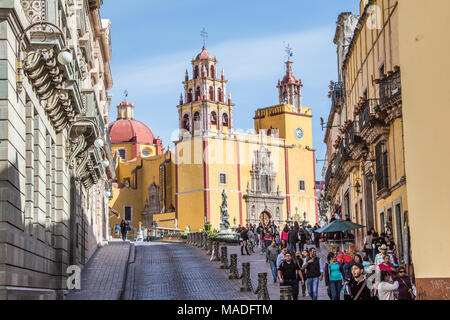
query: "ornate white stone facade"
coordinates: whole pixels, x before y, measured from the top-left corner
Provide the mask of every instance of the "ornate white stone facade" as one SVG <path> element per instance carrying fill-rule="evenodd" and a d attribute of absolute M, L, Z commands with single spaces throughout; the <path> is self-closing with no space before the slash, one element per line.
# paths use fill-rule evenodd
<path fill-rule="evenodd" d="M 113 86 L 110 68 L 111 51 L 109 34 L 110 22 L 100 19 L 99 10 L 102 1 L 72 0 L 2 0 L 0 15 L 0 88 L 0 299 L 62 299 L 67 292 L 66 273 L 68 265 L 84 266 L 97 247 L 104 241 L 109 233 L 107 200 L 105 192 L 111 187 L 109 182 L 114 176 L 114 162 L 110 152 L 109 138 L 106 131 L 109 106 L 108 90 Z M 73 58 L 71 63 L 63 65 L 57 55 L 68 48 Z M 58 28 L 40 24 L 23 33 L 30 25 L 39 22 L 53 23 Z M 94 147 L 94 141 L 99 138 L 104 141 L 104 148 Z M 17 48 L 22 48 L 21 55 Z"/>

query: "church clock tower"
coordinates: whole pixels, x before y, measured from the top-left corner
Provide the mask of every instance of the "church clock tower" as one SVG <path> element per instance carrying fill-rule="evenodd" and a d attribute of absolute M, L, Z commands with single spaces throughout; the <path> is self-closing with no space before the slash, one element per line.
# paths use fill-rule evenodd
<path fill-rule="evenodd" d="M 217 75 L 217 59 L 209 54 L 204 46 L 202 50 L 192 62 L 192 77 L 190 80 L 188 71 L 186 70 L 184 85 L 184 95 L 181 94 L 178 107 L 179 117 L 180 141 L 185 137 L 201 136 L 213 134 L 225 134 L 233 131 L 233 109 L 234 105 L 231 100 L 231 94 L 227 95 L 227 82 L 223 69 L 220 78 Z"/>

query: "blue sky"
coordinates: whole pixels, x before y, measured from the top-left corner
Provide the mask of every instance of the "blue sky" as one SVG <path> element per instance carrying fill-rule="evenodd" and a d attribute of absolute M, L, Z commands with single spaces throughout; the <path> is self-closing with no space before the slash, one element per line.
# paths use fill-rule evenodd
<path fill-rule="evenodd" d="M 226 77 L 229 81 L 228 88 L 236 105 L 234 112 L 234 127 L 246 131 L 254 127 L 253 118 L 255 109 L 278 104 L 277 80 L 283 78 L 286 56 L 285 47 L 288 42 L 294 51 L 294 74 L 303 81 L 303 105 L 313 109 L 313 142 L 317 159 L 324 159 L 326 149 L 323 140 L 324 133 L 320 126 L 320 117 L 327 118 L 331 102 L 327 97 L 329 81 L 337 78 L 336 48 L 333 41 L 337 17 L 341 12 L 359 13 L 359 0 L 287 0 L 283 1 L 263 0 L 227 1 L 187 0 L 128 0 L 124 2 L 113 0 L 104 0 L 101 16 L 112 21 L 112 36 L 113 58 L 111 65 L 113 74 L 114 86 L 110 93 L 113 97 L 109 121 L 115 121 L 117 114 L 116 105 L 123 101 L 125 88 L 129 93 L 128 100 L 135 105 L 135 118 L 147 124 L 155 135 L 161 137 L 165 146 L 172 145 L 171 136 L 178 126 L 177 107 L 186 69 L 192 74 L 191 59 L 199 53 L 203 44 L 200 32 L 205 27 L 209 34 L 206 45 L 208 51 L 219 60 L 218 71 L 224 68 Z M 316 168 L 317 180 L 321 179 L 322 161 Z"/>

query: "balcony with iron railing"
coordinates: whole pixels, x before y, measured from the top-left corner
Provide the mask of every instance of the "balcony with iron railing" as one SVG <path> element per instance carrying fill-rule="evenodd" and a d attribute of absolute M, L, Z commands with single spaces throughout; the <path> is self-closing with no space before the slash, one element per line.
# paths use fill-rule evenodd
<path fill-rule="evenodd" d="M 344 145 L 344 141 L 341 141 L 340 145 L 339 145 L 335 160 L 335 169 L 334 173 L 336 174 L 342 166 L 342 165 L 348 158 L 348 154 Z"/>
<path fill-rule="evenodd" d="M 397 97 L 401 96 L 401 90 L 402 92 L 401 83 L 401 76 L 400 71 L 396 71 L 398 72 L 395 72 L 390 76 L 380 81 L 380 104 L 383 105 L 387 103 L 391 100 Z"/>
<path fill-rule="evenodd" d="M 379 99 L 368 99 L 365 103 L 362 109 L 359 114 L 359 132 L 362 132 L 367 126 L 371 121 L 375 119 L 376 113 L 379 107 Z"/>
<path fill-rule="evenodd" d="M 325 186 L 328 186 L 330 181 L 332 177 L 332 163 L 329 163 L 325 176 Z"/>
<path fill-rule="evenodd" d="M 353 121 L 347 129 L 345 133 L 344 140 L 344 144 L 345 148 L 347 148 L 354 144 L 357 144 L 362 142 L 362 140 L 360 136 L 359 135 L 358 126 L 358 122 Z"/>
<path fill-rule="evenodd" d="M 338 108 L 342 106 L 344 102 L 345 96 L 344 84 L 342 82 L 338 82 L 334 84 L 334 87 L 332 93 L 332 99 L 333 107 Z"/>

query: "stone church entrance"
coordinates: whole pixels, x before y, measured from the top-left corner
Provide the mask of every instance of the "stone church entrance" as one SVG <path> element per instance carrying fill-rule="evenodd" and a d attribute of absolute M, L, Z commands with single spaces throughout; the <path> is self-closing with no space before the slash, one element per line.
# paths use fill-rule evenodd
<path fill-rule="evenodd" d="M 261 225 L 265 227 L 269 227 L 272 221 L 271 219 L 271 215 L 267 212 L 265 211 L 261 213 L 260 217 L 260 221 Z"/>

